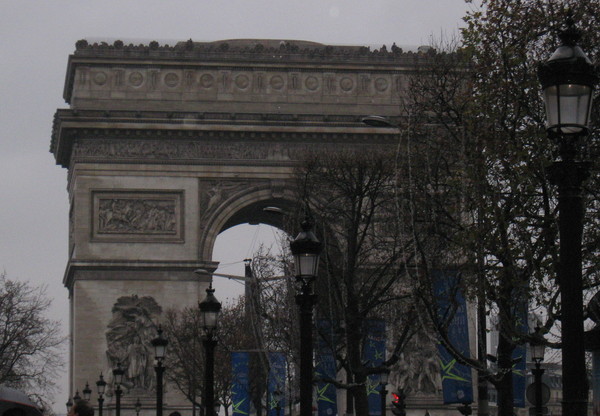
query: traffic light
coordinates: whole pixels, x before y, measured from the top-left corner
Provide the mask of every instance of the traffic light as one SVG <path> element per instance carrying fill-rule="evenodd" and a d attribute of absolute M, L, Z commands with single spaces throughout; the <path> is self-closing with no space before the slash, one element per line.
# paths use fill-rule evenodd
<path fill-rule="evenodd" d="M 405 408 L 406 406 L 405 402 L 406 396 L 402 388 L 396 393 L 392 393 L 393 398 L 392 403 L 393 407 L 392 408 L 392 413 L 397 416 L 406 416 L 406 412 Z"/>

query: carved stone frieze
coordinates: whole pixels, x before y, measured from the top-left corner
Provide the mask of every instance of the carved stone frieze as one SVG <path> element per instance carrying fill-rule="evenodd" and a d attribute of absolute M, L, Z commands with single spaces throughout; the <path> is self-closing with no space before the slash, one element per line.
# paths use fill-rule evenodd
<path fill-rule="evenodd" d="M 227 159 L 289 161 L 293 152 L 292 148 L 299 150 L 306 147 L 305 145 L 288 145 L 280 143 L 230 143 L 226 144 L 215 142 L 179 141 L 175 142 L 156 140 L 133 140 L 129 141 L 108 139 L 98 139 L 94 140 L 79 140 L 73 147 L 72 158 L 79 160 L 90 158 L 133 159 L 189 160 L 194 159 Z"/>
<path fill-rule="evenodd" d="M 182 233 L 182 192 L 113 191 L 92 191 L 93 207 L 93 239 L 117 241 L 124 239 L 128 241 L 133 240 L 146 242 L 159 241 L 170 241 L 179 242 L 183 238 Z"/>
<path fill-rule="evenodd" d="M 75 87 L 76 95 L 86 95 L 90 91 L 136 92 L 130 99 L 140 100 L 147 94 L 147 99 L 154 99 L 153 93 L 160 91 L 180 94 L 181 100 L 195 100 L 203 96 L 230 101 L 236 97 L 242 100 L 245 96 L 259 94 L 265 96 L 274 96 L 276 100 L 303 100 L 303 96 L 318 93 L 341 97 L 370 95 L 389 96 L 391 101 L 401 93 L 399 86 L 403 84 L 403 75 L 391 73 L 355 73 L 343 71 L 337 72 L 319 72 L 315 70 L 307 72 L 275 71 L 256 72 L 251 69 L 245 70 L 191 69 L 186 71 L 147 67 L 134 67 L 124 70 L 121 66 L 110 68 L 91 68 L 86 66 L 78 68 L 79 81 Z"/>

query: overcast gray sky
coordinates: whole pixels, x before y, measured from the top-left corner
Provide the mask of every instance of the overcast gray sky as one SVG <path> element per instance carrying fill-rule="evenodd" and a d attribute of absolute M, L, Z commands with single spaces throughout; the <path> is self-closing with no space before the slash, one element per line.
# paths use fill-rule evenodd
<path fill-rule="evenodd" d="M 383 45 L 414 46 L 429 44 L 432 37 L 455 34 L 469 5 L 462 0 L 113 0 L 0 0 L 0 197 L 0 266 L 10 277 L 48 285 L 48 294 L 54 301 L 50 312 L 53 318 L 62 319 L 67 330 L 67 290 L 61 285 L 67 259 L 67 226 L 68 204 L 66 188 L 66 170 L 56 166 L 49 149 L 53 115 L 56 109 L 67 107 L 62 96 L 67 59 L 78 39 L 134 41 L 145 44 L 152 40 L 170 44 L 183 40 L 207 41 L 240 38 L 286 39 L 306 40 L 331 44 L 365 45 L 379 48 Z M 217 242 L 215 259 L 227 263 L 237 263 L 221 271 L 240 275 L 244 270 L 239 262 L 251 254 L 259 239 L 269 237 L 272 231 L 261 229 L 260 235 L 248 227 L 231 231 Z M 55 410 L 63 413 L 68 393 L 63 389 L 56 398 Z M 244 242 L 234 251 L 231 244 L 224 241 L 233 237 Z"/>

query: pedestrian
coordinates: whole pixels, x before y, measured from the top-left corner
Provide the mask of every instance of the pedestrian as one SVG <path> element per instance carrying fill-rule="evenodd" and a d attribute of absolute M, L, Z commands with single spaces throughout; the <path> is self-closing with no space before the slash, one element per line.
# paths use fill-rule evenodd
<path fill-rule="evenodd" d="M 84 400 L 77 400 L 74 404 L 70 409 L 67 416 L 94 416 L 94 408 L 90 405 L 88 401 Z"/>

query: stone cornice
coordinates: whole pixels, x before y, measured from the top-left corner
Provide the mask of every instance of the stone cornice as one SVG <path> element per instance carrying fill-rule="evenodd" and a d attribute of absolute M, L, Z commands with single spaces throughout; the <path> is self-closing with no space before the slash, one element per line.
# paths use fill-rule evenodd
<path fill-rule="evenodd" d="M 198 269 L 206 269 L 212 271 L 216 269 L 218 263 L 211 261 L 160 261 L 138 260 L 107 261 L 105 260 L 75 260 L 71 259 L 68 264 L 67 268 L 63 277 L 63 283 L 70 291 L 73 289 L 74 275 L 78 272 L 87 271 L 96 272 L 100 271 L 104 273 L 101 278 L 104 280 L 127 280 L 127 272 L 147 272 L 147 280 L 154 280 L 156 273 L 167 272 L 175 280 L 181 280 L 198 281 L 198 276 L 193 272 Z M 140 279 L 139 274 L 131 277 L 136 280 Z M 174 277 L 175 272 L 182 272 L 187 275 L 180 274 Z M 110 272 L 115 272 L 111 276 Z"/>
<path fill-rule="evenodd" d="M 367 127 L 360 122 L 361 117 L 346 115 L 331 116 L 319 115 L 297 115 L 206 113 L 202 114 L 190 113 L 142 112 L 114 111 L 115 112 L 67 110 L 62 109 L 55 114 L 50 152 L 54 153 L 57 163 L 66 168 L 71 164 L 74 143 L 78 140 L 89 139 L 99 141 L 106 140 L 141 140 L 182 142 L 219 143 L 226 148 L 234 143 L 275 143 L 290 142 L 302 145 L 317 143 L 324 145 L 328 143 L 383 144 L 396 142 L 396 130 Z M 166 158 L 173 163 L 173 157 Z"/>
<path fill-rule="evenodd" d="M 86 39 L 77 41 L 74 56 L 99 58 L 103 57 L 133 59 L 138 60 L 142 58 L 173 60 L 210 60 L 246 62 L 251 61 L 283 62 L 288 65 L 292 62 L 394 62 L 398 64 L 407 64 L 423 58 L 435 52 L 432 48 L 427 53 L 420 52 L 404 51 L 393 43 L 389 50 L 384 44 L 380 49 L 371 50 L 368 46 L 337 46 L 305 41 L 287 40 L 252 39 L 238 39 L 209 42 L 195 42 L 191 40 L 180 42 L 173 46 L 161 45 L 154 40 L 147 45 L 141 44 L 126 44 L 118 39 L 111 44 L 104 42 L 89 43 Z"/>

